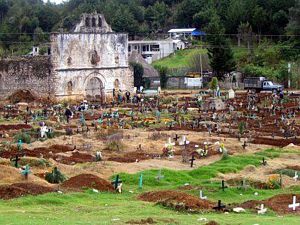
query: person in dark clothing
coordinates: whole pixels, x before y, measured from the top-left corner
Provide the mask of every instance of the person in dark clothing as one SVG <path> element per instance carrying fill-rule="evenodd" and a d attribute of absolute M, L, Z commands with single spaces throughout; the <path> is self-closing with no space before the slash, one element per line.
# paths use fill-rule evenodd
<path fill-rule="evenodd" d="M 69 123 L 70 118 L 71 118 L 73 113 L 72 112 L 69 108 L 66 108 L 65 115 L 67 119 L 67 123 Z"/>
<path fill-rule="evenodd" d="M 128 91 L 127 90 L 125 94 L 126 98 L 128 104 L 130 101 L 130 92 Z"/>

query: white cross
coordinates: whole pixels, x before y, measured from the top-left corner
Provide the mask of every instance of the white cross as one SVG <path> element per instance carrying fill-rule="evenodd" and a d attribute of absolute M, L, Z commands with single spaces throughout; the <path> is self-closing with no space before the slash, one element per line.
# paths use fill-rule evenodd
<path fill-rule="evenodd" d="M 203 192 L 204 191 L 200 190 L 200 199 L 204 200 L 207 199 L 207 196 L 203 196 Z"/>
<path fill-rule="evenodd" d="M 293 204 L 289 204 L 289 206 L 288 207 L 293 209 L 293 211 L 295 211 L 297 206 L 298 208 L 300 205 L 300 203 L 296 203 L 296 196 L 293 196 Z"/>
<path fill-rule="evenodd" d="M 298 178 L 299 177 L 297 171 L 295 171 L 295 176 L 293 178 L 296 182 Z"/>
<path fill-rule="evenodd" d="M 264 208 L 264 204 L 261 204 L 261 206 L 259 210 L 258 209 L 258 214 L 265 214 L 267 210 L 267 208 Z"/>

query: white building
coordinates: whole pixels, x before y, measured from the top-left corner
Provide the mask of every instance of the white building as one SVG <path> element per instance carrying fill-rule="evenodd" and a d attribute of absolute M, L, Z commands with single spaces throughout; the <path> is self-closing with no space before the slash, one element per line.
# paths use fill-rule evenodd
<path fill-rule="evenodd" d="M 128 44 L 128 50 L 129 54 L 134 51 L 136 51 L 144 57 L 145 59 L 149 64 L 155 61 L 168 56 L 173 53 L 177 50 L 186 48 L 184 42 L 177 40 L 168 39 L 166 40 L 143 40 L 129 41 Z"/>
<path fill-rule="evenodd" d="M 177 39 L 181 38 L 186 39 L 191 36 L 192 36 L 192 32 L 196 30 L 196 28 L 182 28 L 180 29 L 172 29 L 168 31 L 169 34 L 171 39 Z"/>

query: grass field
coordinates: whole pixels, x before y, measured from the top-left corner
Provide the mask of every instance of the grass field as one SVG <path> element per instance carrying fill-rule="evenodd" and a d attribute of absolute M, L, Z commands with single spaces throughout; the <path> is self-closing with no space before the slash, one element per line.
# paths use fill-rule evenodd
<path fill-rule="evenodd" d="M 161 170 L 164 177 L 160 182 L 156 180 L 158 170 L 150 170 L 142 172 L 144 179 L 144 185 L 142 189 L 138 189 L 138 180 L 140 173 L 131 175 L 127 174 L 119 174 L 124 183 L 124 191 L 122 194 L 108 193 L 95 193 L 91 190 L 87 190 L 82 193 L 72 193 L 64 194 L 52 193 L 39 196 L 29 196 L 8 201 L 4 201 L 0 200 L 0 224 L 50 224 L 48 225 L 57 224 L 82 224 L 86 225 L 91 224 L 133 224 L 138 221 L 150 217 L 159 224 L 181 224 L 185 225 L 196 224 L 205 224 L 197 220 L 204 217 L 209 220 L 213 220 L 221 224 L 236 225 L 234 224 L 249 225 L 257 224 L 264 225 L 286 225 L 299 224 L 300 220 L 299 216 L 290 215 L 288 216 L 279 216 L 270 211 L 265 215 L 259 215 L 249 212 L 242 214 L 228 213 L 230 214 L 216 213 L 191 214 L 182 212 L 177 212 L 152 203 L 143 202 L 137 199 L 137 196 L 145 191 L 170 189 L 175 190 L 187 183 L 197 186 L 201 186 L 210 200 L 215 201 L 220 199 L 227 204 L 230 203 L 239 203 L 247 200 L 254 199 L 258 200 L 265 199 L 280 193 L 300 193 L 300 187 L 294 187 L 289 189 L 265 190 L 258 190 L 251 188 L 243 191 L 233 187 L 223 191 L 220 188 L 220 183 L 215 181 L 210 181 L 220 173 L 238 172 L 248 165 L 260 166 L 262 156 L 268 159 L 278 157 L 283 154 L 299 154 L 298 152 L 278 149 L 269 149 L 258 153 L 239 156 L 232 156 L 209 165 L 190 171 L 183 171 Z M 198 190 L 186 191 L 194 195 L 198 196 Z M 259 196 L 254 196 L 253 192 L 258 192 Z"/>

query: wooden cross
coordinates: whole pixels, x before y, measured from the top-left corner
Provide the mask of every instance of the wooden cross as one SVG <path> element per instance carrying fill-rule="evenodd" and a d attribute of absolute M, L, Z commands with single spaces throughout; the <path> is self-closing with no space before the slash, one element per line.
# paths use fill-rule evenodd
<path fill-rule="evenodd" d="M 11 158 L 11 161 L 15 162 L 14 166 L 16 167 L 14 168 L 18 168 L 18 162 L 21 160 L 17 154 L 15 157 L 16 158 Z"/>
<path fill-rule="evenodd" d="M 221 184 L 221 188 L 224 192 L 226 188 L 227 188 L 229 187 L 225 185 L 225 181 L 223 180 L 222 180 Z"/>
<path fill-rule="evenodd" d="M 117 175 L 116 178 L 112 183 L 114 186 L 115 190 L 117 190 L 119 184 L 123 182 L 119 179 L 119 175 Z"/>
<path fill-rule="evenodd" d="M 179 138 L 178 134 L 177 133 L 175 136 L 175 138 L 173 138 L 176 142 Z"/>
<path fill-rule="evenodd" d="M 215 209 L 213 210 L 220 211 L 226 208 L 226 206 L 220 202 L 222 201 L 220 200 L 218 200 L 218 205 L 212 208 Z"/>
<path fill-rule="evenodd" d="M 267 164 L 267 162 L 263 156 L 262 163 L 262 165 L 266 166 Z"/>
<path fill-rule="evenodd" d="M 242 144 L 243 149 L 246 149 L 247 145 L 246 141 L 245 140 L 243 146 Z"/>
<path fill-rule="evenodd" d="M 193 165 L 193 164 L 195 160 L 195 156 L 193 154 L 192 157 L 189 161 L 192 163 L 190 165 L 192 169 Z"/>
<path fill-rule="evenodd" d="M 142 145 L 140 143 L 137 149 L 138 151 L 142 151 Z"/>

